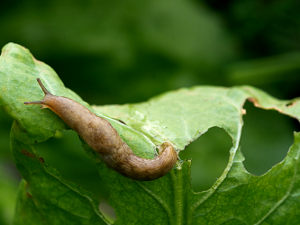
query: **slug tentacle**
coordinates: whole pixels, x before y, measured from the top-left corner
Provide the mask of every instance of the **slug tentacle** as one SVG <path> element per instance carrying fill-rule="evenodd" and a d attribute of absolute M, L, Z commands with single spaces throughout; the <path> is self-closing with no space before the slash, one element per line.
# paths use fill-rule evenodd
<path fill-rule="evenodd" d="M 35 101 L 29 102 L 25 102 L 23 103 L 27 105 L 34 104 L 44 104 L 44 101 L 40 100 L 42 101 Z"/>
<path fill-rule="evenodd" d="M 45 95 L 45 97 L 48 96 L 53 96 L 46 88 L 43 84 L 39 78 L 37 78 L 37 81 L 38 83 Z M 46 105 L 46 102 L 43 100 L 41 100 L 39 101 L 25 102 L 23 103 L 28 105 L 31 104 L 37 104 Z"/>
<path fill-rule="evenodd" d="M 171 144 L 167 142 L 163 143 L 160 147 L 161 150 L 159 155 L 153 159 L 147 159 L 141 158 L 135 155 L 130 148 L 122 139 L 115 129 L 111 125 L 108 121 L 98 116 L 91 112 L 85 107 L 69 98 L 53 95 L 47 90 L 39 78 L 37 80 L 45 95 L 42 101 L 24 102 L 24 104 L 40 104 L 44 107 L 51 109 L 55 113 L 71 128 L 75 130 L 84 141 L 95 151 L 101 155 L 105 163 L 110 167 L 116 170 L 122 174 L 128 177 L 139 180 L 152 180 L 160 177 L 167 173 L 175 164 L 177 160 L 177 153 Z"/>
<path fill-rule="evenodd" d="M 37 81 L 45 95 L 52 95 L 45 87 L 39 78 L 37 78 Z"/>

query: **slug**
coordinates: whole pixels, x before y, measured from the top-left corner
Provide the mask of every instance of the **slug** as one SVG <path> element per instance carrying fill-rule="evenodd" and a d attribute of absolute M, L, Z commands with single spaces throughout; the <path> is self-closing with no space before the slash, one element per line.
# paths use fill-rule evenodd
<path fill-rule="evenodd" d="M 24 104 L 41 104 L 43 108 L 48 108 L 58 115 L 71 129 L 75 130 L 82 139 L 96 152 L 100 154 L 104 162 L 110 167 L 124 175 L 133 179 L 140 180 L 151 180 L 156 179 L 166 174 L 175 164 L 177 160 L 177 153 L 171 144 L 165 141 L 159 148 L 159 155 L 152 159 L 146 159 L 136 156 L 131 149 L 121 138 L 117 132 L 108 121 L 96 115 L 74 100 L 65 97 L 52 95 L 45 87 L 39 78 L 37 78 L 38 83 L 45 95 L 42 101 L 24 102 Z"/>

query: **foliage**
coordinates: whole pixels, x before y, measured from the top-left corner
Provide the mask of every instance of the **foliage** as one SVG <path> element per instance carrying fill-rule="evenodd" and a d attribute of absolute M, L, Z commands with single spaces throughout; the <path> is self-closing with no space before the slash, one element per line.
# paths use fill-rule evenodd
<path fill-rule="evenodd" d="M 19 191 L 15 219 L 15 224 L 111 224 L 113 220 L 98 209 L 99 199 L 81 187 L 67 180 L 49 163 L 40 156 L 37 143 L 45 141 L 66 129 L 61 120 L 48 110 L 42 110 L 37 106 L 24 106 L 23 101 L 40 100 L 43 96 L 35 80 L 39 76 L 50 91 L 57 95 L 69 97 L 85 105 L 98 115 L 108 119 L 137 155 L 150 158 L 156 154 L 154 147 L 166 140 L 170 141 L 178 151 L 184 150 L 186 146 L 212 127 L 220 127 L 228 133 L 232 140 L 232 146 L 227 166 L 223 173 L 209 190 L 196 193 L 192 189 L 190 183 L 190 171 L 191 161 L 179 161 L 175 168 L 167 175 L 157 180 L 149 182 L 138 182 L 124 177 L 106 167 L 95 153 L 83 144 L 87 154 L 97 166 L 102 185 L 108 190 L 109 201 L 116 213 L 115 224 L 283 224 L 299 224 L 299 200 L 300 179 L 298 170 L 300 146 L 300 135 L 295 132 L 293 144 L 284 160 L 275 166 L 262 176 L 253 176 L 243 166 L 243 156 L 240 150 L 240 140 L 243 123 L 242 117 L 244 113 L 243 106 L 246 100 L 250 99 L 257 107 L 274 110 L 300 120 L 300 105 L 297 99 L 290 101 L 280 101 L 253 87 L 245 86 L 229 88 L 201 86 L 169 92 L 143 103 L 126 105 L 90 106 L 71 90 L 66 88 L 53 70 L 43 63 L 34 59 L 27 49 L 10 42 L 3 48 L 0 60 L 0 103 L 15 121 L 11 131 L 11 147 L 16 164 L 23 178 Z"/>
<path fill-rule="evenodd" d="M 124 2 L 119 0 L 111 1 L 88 1 L 84 3 L 80 1 L 58 0 L 46 1 L 41 5 L 40 1 L 30 0 L 25 2 L 19 2 L 17 8 L 13 7 L 2 8 L 0 24 L 2 31 L 0 37 L 1 46 L 11 41 L 25 45 L 37 56 L 55 66 L 56 70 L 61 71 L 61 76 L 65 81 L 73 80 L 68 84 L 82 96 L 86 96 L 92 102 L 101 103 L 142 101 L 156 94 L 185 85 L 191 85 L 197 82 L 220 82 L 225 80 L 215 72 L 224 64 L 231 60 L 236 55 L 233 41 L 222 26 L 218 18 L 206 8 L 187 1 L 160 1 L 146 0 L 142 2 L 134 0 Z M 135 93 L 127 92 L 130 88 L 135 89 Z M 88 89 L 81 86 L 84 81 Z"/>

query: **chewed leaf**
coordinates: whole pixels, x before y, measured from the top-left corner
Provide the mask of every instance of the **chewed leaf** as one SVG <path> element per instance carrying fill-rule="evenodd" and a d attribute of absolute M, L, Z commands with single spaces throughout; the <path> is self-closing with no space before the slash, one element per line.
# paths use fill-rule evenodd
<path fill-rule="evenodd" d="M 187 145 L 198 138 L 211 127 L 222 127 L 230 136 L 233 143 L 227 165 L 223 173 L 209 190 L 195 194 L 190 184 L 190 161 L 179 162 L 173 170 L 162 178 L 149 182 L 138 182 L 122 176 L 99 161 L 97 154 L 90 154 L 97 164 L 101 181 L 109 189 L 109 200 L 116 213 L 116 220 L 114 224 L 188 224 L 192 225 L 205 224 L 300 224 L 300 177 L 299 173 L 300 133 L 295 133 L 294 143 L 283 161 L 277 164 L 262 176 L 253 176 L 243 166 L 244 157 L 240 148 L 240 140 L 243 124 L 244 104 L 247 100 L 264 109 L 271 109 L 300 120 L 300 108 L 299 99 L 287 101 L 278 100 L 255 88 L 246 86 L 229 88 L 202 86 L 169 92 L 143 103 L 135 104 L 98 106 L 91 107 L 73 92 L 66 88 L 52 69 L 46 65 L 35 60 L 29 51 L 18 45 L 10 43 L 4 47 L 0 60 L 0 101 L 8 113 L 18 122 L 12 131 L 12 149 L 19 169 L 29 187 L 21 186 L 18 201 L 17 214 L 36 215 L 36 209 L 40 210 L 34 224 L 44 220 L 49 224 L 62 224 L 71 221 L 75 224 L 110 224 L 95 207 L 97 200 L 90 196 L 83 190 L 64 180 L 52 167 L 41 162 L 34 145 L 34 141 L 43 141 L 53 136 L 57 131 L 65 128 L 61 120 L 52 113 L 35 106 L 25 107 L 22 102 L 39 100 L 44 96 L 35 81 L 36 76 L 42 78 L 47 88 L 55 94 L 71 98 L 90 108 L 94 112 L 110 121 L 122 137 L 137 154 L 150 158 L 154 156 L 154 147 L 168 140 L 179 150 L 184 150 Z M 28 188 L 32 200 L 24 197 Z"/>
<path fill-rule="evenodd" d="M 93 107 L 97 112 L 104 113 L 113 117 L 121 120 L 130 126 L 146 134 L 154 141 L 161 142 L 165 140 L 169 140 L 176 145 L 178 149 L 183 150 L 188 144 L 196 139 L 210 128 L 216 126 L 223 128 L 227 131 L 233 140 L 233 144 L 237 142 L 241 127 L 242 106 L 247 96 L 243 91 L 237 88 L 229 89 L 230 88 L 207 87 L 196 87 L 189 89 L 183 89 L 165 94 L 154 98 L 147 102 L 139 104 L 125 105 L 99 106 Z"/>

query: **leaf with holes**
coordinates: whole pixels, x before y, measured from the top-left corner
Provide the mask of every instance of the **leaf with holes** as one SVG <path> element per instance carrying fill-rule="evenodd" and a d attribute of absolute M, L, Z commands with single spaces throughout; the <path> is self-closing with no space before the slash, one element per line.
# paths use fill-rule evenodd
<path fill-rule="evenodd" d="M 11 144 L 16 163 L 24 179 L 20 186 L 19 195 L 17 203 L 15 224 L 113 224 L 192 224 L 300 224 L 300 177 L 299 172 L 300 134 L 294 133 L 294 143 L 283 161 L 277 164 L 262 176 L 254 176 L 247 172 L 243 165 L 244 159 L 239 147 L 243 123 L 242 117 L 244 113 L 243 105 L 247 99 L 263 109 L 272 109 L 299 120 L 300 116 L 300 107 L 299 100 L 285 101 L 278 100 L 255 88 L 246 86 L 228 88 L 203 86 L 169 92 L 143 103 L 122 105 L 100 106 L 91 107 L 73 92 L 66 88 L 52 69 L 46 65 L 34 59 L 27 49 L 11 43 L 4 47 L 0 59 L 0 102 L 11 116 L 16 120 L 11 131 Z M 154 181 L 142 182 L 129 179 L 106 167 L 92 150 L 84 144 L 87 153 L 97 165 L 100 179 L 109 191 L 109 201 L 116 213 L 116 220 L 112 221 L 97 209 L 98 199 L 77 185 L 66 180 L 50 165 L 41 158 L 35 145 L 52 137 L 59 131 L 66 129 L 60 119 L 48 110 L 42 110 L 37 106 L 23 106 L 24 101 L 41 99 L 43 95 L 35 80 L 38 77 L 42 78 L 48 89 L 56 95 L 66 96 L 83 104 L 98 115 L 107 119 L 138 156 L 152 158 L 156 155 L 154 147 L 168 140 L 180 151 L 212 127 L 219 127 L 224 129 L 232 139 L 232 146 L 227 166 L 222 174 L 210 189 L 195 194 L 190 184 L 190 171 L 191 161 L 179 161 L 175 168 L 165 176 Z"/>

